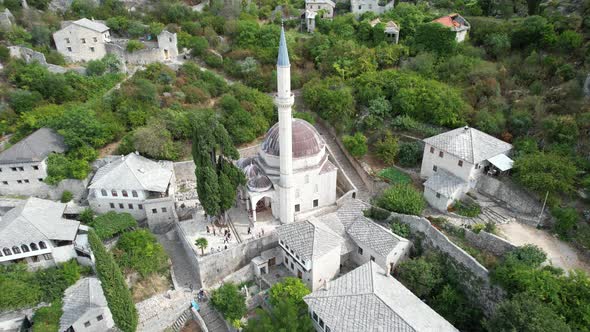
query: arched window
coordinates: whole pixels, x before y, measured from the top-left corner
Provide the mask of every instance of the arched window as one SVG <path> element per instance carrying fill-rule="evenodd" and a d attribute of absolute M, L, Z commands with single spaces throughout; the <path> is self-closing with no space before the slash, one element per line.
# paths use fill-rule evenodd
<path fill-rule="evenodd" d="M 28 246 L 24 244 L 21 246 L 21 248 L 23 253 L 29 252 L 30 250 Z"/>
<path fill-rule="evenodd" d="M 39 249 L 38 248 L 37 244 L 33 243 L 30 244 L 31 250 L 35 251 Z"/>
<path fill-rule="evenodd" d="M 105 189 L 101 189 L 101 195 L 103 196 L 107 196 L 107 191 Z"/>
<path fill-rule="evenodd" d="M 14 254 L 19 254 L 21 253 L 20 249 L 16 246 L 14 246 L 13 245 L 12 250 Z"/>
<path fill-rule="evenodd" d="M 138 197 L 138 194 L 136 190 L 132 190 L 132 196 L 134 197 Z"/>
<path fill-rule="evenodd" d="M 9 248 L 4 248 L 3 251 L 4 255 L 7 256 L 12 255 L 12 254 Z"/>
<path fill-rule="evenodd" d="M 47 248 L 46 244 L 42 241 L 39 242 L 39 246 L 41 249 L 45 249 Z"/>
<path fill-rule="evenodd" d="M 122 196 L 124 197 L 128 197 L 128 192 L 126 190 L 122 190 Z"/>
<path fill-rule="evenodd" d="M 117 197 L 118 195 L 117 191 L 115 190 L 111 190 L 111 194 L 113 197 Z"/>

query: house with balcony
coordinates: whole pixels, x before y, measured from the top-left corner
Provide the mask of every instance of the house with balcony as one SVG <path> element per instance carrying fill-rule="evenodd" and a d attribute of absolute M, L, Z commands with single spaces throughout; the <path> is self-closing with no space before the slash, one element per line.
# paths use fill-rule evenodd
<path fill-rule="evenodd" d="M 63 218 L 66 205 L 51 201 L 32 197 L 23 201 L 0 217 L 0 264 L 26 263 L 30 269 L 46 268 L 74 259 L 85 265 L 91 264 L 92 256 L 88 245 L 85 228 L 77 220 L 68 220 Z"/>
<path fill-rule="evenodd" d="M 475 187 L 479 178 L 486 174 L 494 174 L 507 171 L 512 168 L 513 161 L 508 157 L 512 148 L 512 145 L 471 127 L 465 126 L 423 140 L 425 144 L 420 176 L 424 179 L 424 197 L 435 208 L 445 211 L 456 200 L 460 200 L 467 192 Z"/>
<path fill-rule="evenodd" d="M 174 207 L 175 179 L 172 161 L 154 161 L 135 153 L 131 153 L 125 156 L 111 156 L 104 160 L 104 165 L 98 169 L 89 186 L 88 202 L 95 212 L 102 213 L 113 211 L 120 213 L 125 212 L 129 213 L 138 220 L 147 219 L 149 227 L 155 227 L 173 220 L 174 216 Z"/>
<path fill-rule="evenodd" d="M 58 52 L 63 55 L 66 60 L 70 62 L 78 62 L 102 59 L 107 53 L 105 45 L 109 42 L 111 38 L 109 28 L 101 21 L 92 20 L 85 18 L 74 21 L 66 21 L 62 22 L 61 29 L 53 34 L 53 38 Z"/>
<path fill-rule="evenodd" d="M 50 187 L 43 181 L 47 176 L 47 158 L 52 153 L 62 153 L 66 151 L 67 147 L 62 136 L 51 129 L 47 128 L 41 128 L 33 133 L 0 153 L 0 195 L 19 195 L 24 196 L 45 195 Z"/>
<path fill-rule="evenodd" d="M 277 228 L 278 240 L 280 250 L 275 264 L 282 264 L 295 276 L 299 277 L 312 290 L 316 290 L 339 275 L 341 266 L 347 263 L 357 265 L 361 265 L 372 260 L 388 273 L 392 273 L 399 262 L 408 256 L 411 244 L 408 240 L 401 237 L 363 216 L 362 211 L 368 207 L 360 201 L 351 199 L 343 203 L 338 211 L 317 217 L 313 217 L 305 221 L 283 225 Z"/>
<path fill-rule="evenodd" d="M 316 331 L 320 332 L 395 331 L 448 332 L 459 331 L 405 287 L 374 262 L 368 262 L 336 279 L 329 282 L 303 298 L 307 305 L 309 313 Z"/>

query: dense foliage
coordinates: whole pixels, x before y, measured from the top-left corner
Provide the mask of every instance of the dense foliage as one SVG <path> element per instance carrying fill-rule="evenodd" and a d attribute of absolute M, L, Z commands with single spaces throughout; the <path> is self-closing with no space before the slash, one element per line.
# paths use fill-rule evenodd
<path fill-rule="evenodd" d="M 143 229 L 139 229 L 130 232 L 126 232 L 121 235 L 113 252 L 116 261 L 122 269 L 136 271 L 143 277 L 153 273 L 161 273 L 167 270 L 168 266 L 168 256 L 161 244 L 157 240 L 155 236 L 147 230 Z"/>
<path fill-rule="evenodd" d="M 237 323 L 246 313 L 246 309 L 245 296 L 240 292 L 235 284 L 231 283 L 224 283 L 223 285 L 213 291 L 211 297 L 211 302 L 214 308 L 220 312 L 224 317 L 234 325 L 238 325 Z"/>
<path fill-rule="evenodd" d="M 129 289 L 120 268 L 111 254 L 106 249 L 97 234 L 91 229 L 88 234 L 89 243 L 95 257 L 96 269 L 97 275 L 101 282 L 104 293 L 114 320 L 118 328 L 125 332 L 135 332 L 138 321 L 138 314 Z"/>
<path fill-rule="evenodd" d="M 61 299 L 57 299 L 49 306 L 40 308 L 36 310 L 32 318 L 33 325 L 32 332 L 59 332 L 60 323 L 60 319 L 63 313 L 62 306 L 63 304 Z"/>
<path fill-rule="evenodd" d="M 400 183 L 392 186 L 385 190 L 376 200 L 376 205 L 387 210 L 404 214 L 420 215 L 426 204 L 424 199 L 422 193 L 415 189 L 411 184 L 404 183 Z"/>
<path fill-rule="evenodd" d="M 137 227 L 137 222 L 133 216 L 128 213 L 118 213 L 111 211 L 93 218 L 88 218 L 90 219 L 89 226 L 93 227 L 95 232 L 101 240 L 105 240 L 109 239 L 122 232 L 131 228 Z"/>

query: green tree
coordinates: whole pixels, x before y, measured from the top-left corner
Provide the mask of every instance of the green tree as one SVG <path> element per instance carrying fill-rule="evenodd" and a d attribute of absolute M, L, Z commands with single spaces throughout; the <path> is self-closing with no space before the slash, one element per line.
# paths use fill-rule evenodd
<path fill-rule="evenodd" d="M 235 326 L 235 322 L 240 320 L 246 313 L 247 309 L 245 301 L 245 296 L 241 294 L 236 285 L 232 283 L 224 283 L 224 284 L 212 292 L 211 301 L 212 305 L 217 310 L 228 320 Z"/>
<path fill-rule="evenodd" d="M 67 203 L 69 202 L 73 199 L 73 195 L 72 192 L 65 190 L 62 193 L 61 200 L 59 200 L 63 203 Z"/>
<path fill-rule="evenodd" d="M 516 172 L 516 179 L 524 186 L 538 193 L 544 194 L 546 191 L 552 194 L 565 193 L 569 193 L 574 189 L 574 185 L 577 169 L 574 163 L 569 158 L 553 153 L 537 152 L 523 155 L 516 159 L 514 163 L 514 168 Z"/>
<path fill-rule="evenodd" d="M 420 162 L 422 158 L 423 152 L 423 145 L 419 142 L 401 142 L 399 145 L 399 151 L 397 155 L 397 161 L 400 166 L 405 167 L 416 167 Z"/>
<path fill-rule="evenodd" d="M 122 272 L 112 256 L 106 249 L 96 233 L 91 229 L 88 234 L 88 239 L 95 258 L 96 270 L 98 277 L 101 282 L 106 299 L 114 320 L 118 328 L 125 332 L 135 332 L 137 328 L 138 318 L 138 314 L 128 287 Z"/>
<path fill-rule="evenodd" d="M 438 266 L 426 260 L 426 259 L 422 257 L 416 259 L 410 260 L 400 263 L 397 269 L 397 272 L 399 276 L 399 280 L 417 296 L 423 298 L 428 296 L 441 284 L 442 280 L 441 272 L 438 267 Z"/>
<path fill-rule="evenodd" d="M 366 154 L 368 150 L 367 143 L 367 139 L 360 131 L 351 136 L 349 135 L 343 135 L 342 140 L 343 144 L 353 157 L 358 158 L 362 157 Z"/>
<path fill-rule="evenodd" d="M 88 224 L 93 228 L 95 232 L 101 240 L 106 240 L 110 239 L 126 230 L 139 226 L 138 223 L 132 215 L 128 213 L 118 213 L 111 211 L 104 214 L 102 214 L 92 219 Z M 91 209 L 89 213 L 92 213 Z"/>
<path fill-rule="evenodd" d="M 135 150 L 146 156 L 156 159 L 161 159 L 174 160 L 178 158 L 178 153 L 175 148 L 171 133 L 167 129 L 165 124 L 161 119 L 151 118 L 147 125 L 134 130 L 132 139 Z"/>
<path fill-rule="evenodd" d="M 387 165 L 392 165 L 397 157 L 399 150 L 399 146 L 398 139 L 388 132 L 385 137 L 375 143 L 375 148 L 377 156 Z"/>
<path fill-rule="evenodd" d="M 409 225 L 403 223 L 397 219 L 394 219 L 390 224 L 391 231 L 396 234 L 404 238 L 408 238 L 410 236 L 411 232 Z"/>
<path fill-rule="evenodd" d="M 168 256 L 161 244 L 159 244 L 155 236 L 147 230 L 143 229 L 139 229 L 129 232 L 123 233 L 117 243 L 114 253 L 115 259 L 120 267 L 137 271 L 143 278 L 153 273 L 160 273 L 168 269 Z"/>
<path fill-rule="evenodd" d="M 521 294 L 510 300 L 506 300 L 499 305 L 490 320 L 485 322 L 486 329 L 491 332 L 511 332 L 513 331 L 532 332 L 561 331 L 566 332 L 571 331 L 570 327 L 564 322 L 563 318 L 557 314 L 547 305 L 531 296 Z"/>
<path fill-rule="evenodd" d="M 16 90 L 11 92 L 9 96 L 9 104 L 13 110 L 17 113 L 22 113 L 30 111 L 37 106 L 42 102 L 43 98 L 39 92 L 35 91 L 20 90 Z"/>
<path fill-rule="evenodd" d="M 318 114 L 320 117 L 333 123 L 349 122 L 354 114 L 354 99 L 352 95 L 352 90 L 341 80 L 335 77 L 331 77 L 324 79 L 315 79 L 307 83 L 303 87 L 303 98 L 307 107 Z"/>
<path fill-rule="evenodd" d="M 204 251 L 207 247 L 208 246 L 208 242 L 206 238 L 205 238 L 202 237 L 195 240 L 195 245 L 202 250 L 202 255 L 204 255 Z"/>
<path fill-rule="evenodd" d="M 554 227 L 555 232 L 562 237 L 566 238 L 570 236 L 570 231 L 575 227 L 579 220 L 579 215 L 575 208 L 567 207 L 556 207 L 551 209 L 551 213 L 556 220 Z"/>
<path fill-rule="evenodd" d="M 418 49 L 436 53 L 440 56 L 447 56 L 454 53 L 457 48 L 457 42 L 455 38 L 455 33 L 449 28 L 437 22 L 424 24 L 418 27 L 415 38 L 415 44 Z"/>
<path fill-rule="evenodd" d="M 129 40 L 126 46 L 126 51 L 131 53 L 136 51 L 141 50 L 145 48 L 145 44 L 137 40 Z"/>
<path fill-rule="evenodd" d="M 420 215 L 426 204 L 421 193 L 410 184 L 396 184 L 387 189 L 378 197 L 376 202 L 378 206 L 387 210 L 404 214 Z"/>

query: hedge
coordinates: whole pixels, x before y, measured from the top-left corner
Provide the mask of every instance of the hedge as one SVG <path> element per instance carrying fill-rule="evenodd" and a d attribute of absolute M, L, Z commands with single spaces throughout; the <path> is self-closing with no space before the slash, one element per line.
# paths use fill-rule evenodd
<path fill-rule="evenodd" d="M 136 331 L 138 320 L 138 314 L 133 301 L 132 296 L 120 268 L 115 261 L 113 257 L 106 249 L 98 236 L 94 230 L 90 230 L 88 236 L 89 241 L 95 257 L 97 274 L 102 283 L 102 287 L 114 320 L 118 328 L 125 332 L 132 332 Z"/>
<path fill-rule="evenodd" d="M 125 230 L 130 228 L 137 227 L 137 221 L 128 213 L 117 213 L 112 211 L 105 214 L 96 217 L 90 224 L 94 229 L 96 233 L 101 240 L 105 240 L 111 238 Z"/>

